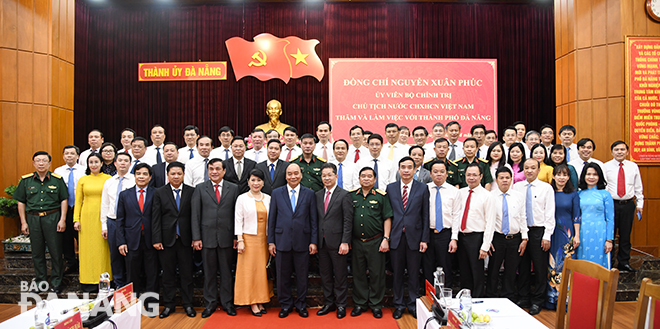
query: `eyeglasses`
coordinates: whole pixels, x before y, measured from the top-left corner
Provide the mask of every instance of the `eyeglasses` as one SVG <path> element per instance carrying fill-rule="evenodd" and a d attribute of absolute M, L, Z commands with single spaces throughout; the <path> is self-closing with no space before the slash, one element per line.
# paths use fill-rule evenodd
<path fill-rule="evenodd" d="M 102 153 L 106 153 L 111 154 L 109 153 L 114 153 L 114 150 L 103 150 Z"/>
<path fill-rule="evenodd" d="M 37 159 L 33 161 L 36 163 L 48 163 L 51 161 L 47 159 Z"/>

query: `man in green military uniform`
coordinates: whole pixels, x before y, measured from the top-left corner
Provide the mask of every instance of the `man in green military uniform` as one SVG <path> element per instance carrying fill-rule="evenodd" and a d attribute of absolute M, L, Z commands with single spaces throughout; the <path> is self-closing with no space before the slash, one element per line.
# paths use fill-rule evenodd
<path fill-rule="evenodd" d="M 291 163 L 295 163 L 299 165 L 301 169 L 303 177 L 302 176 L 301 184 L 306 187 L 311 189 L 316 192 L 324 188 L 321 177 L 321 167 L 328 160 L 315 156 L 313 152 L 316 146 L 315 137 L 308 133 L 301 136 L 301 144 L 302 154 L 291 161 Z"/>
<path fill-rule="evenodd" d="M 375 318 L 382 318 L 382 302 L 385 290 L 385 254 L 389 249 L 389 240 L 393 213 L 389 199 L 384 191 L 373 188 L 377 178 L 376 173 L 371 167 L 364 167 L 359 173 L 359 179 L 361 188 L 351 191 L 354 209 L 352 252 L 353 281 L 354 285 L 353 296 L 355 306 L 350 316 L 358 316 L 367 309 L 367 304 L 371 309 Z M 367 278 L 367 271 L 369 271 L 369 278 Z"/>
<path fill-rule="evenodd" d="M 426 161 L 423 166 L 423 167 L 431 172 L 432 164 L 436 161 L 440 161 L 445 163 L 447 168 L 447 177 L 446 181 L 450 184 L 454 186 L 460 184 L 457 178 L 458 170 L 456 162 L 447 159 L 447 156 L 449 148 L 449 141 L 445 138 L 438 138 L 434 143 L 434 149 L 436 157 Z"/>
<path fill-rule="evenodd" d="M 51 291 L 58 293 L 62 292 L 63 264 L 62 235 L 66 226 L 66 214 L 68 206 L 68 195 L 67 188 L 61 176 L 49 171 L 51 156 L 46 152 L 40 151 L 33 154 L 33 164 L 36 172 L 22 176 L 13 198 L 18 201 L 18 210 L 21 223 L 21 230 L 23 234 L 30 235 L 32 254 L 37 284 L 47 280 L 47 268 L 45 254 L 45 248 L 47 244 L 51 258 L 52 267 L 51 276 Z"/>
<path fill-rule="evenodd" d="M 469 164 L 476 163 L 481 167 L 483 175 L 481 182 L 481 184 L 486 190 L 490 190 L 490 187 L 493 180 L 490 171 L 490 167 L 487 160 L 475 157 L 478 148 L 478 144 L 475 138 L 467 138 L 463 143 L 465 157 L 458 160 L 456 160 L 457 168 L 457 187 L 460 188 L 467 187 L 468 185 L 465 178 L 465 171 Z"/>

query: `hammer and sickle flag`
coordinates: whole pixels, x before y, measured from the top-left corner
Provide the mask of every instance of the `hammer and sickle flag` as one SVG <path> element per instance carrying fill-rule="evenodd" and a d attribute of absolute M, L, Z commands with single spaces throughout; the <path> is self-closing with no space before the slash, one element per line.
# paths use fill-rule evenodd
<path fill-rule="evenodd" d="M 324 69 L 320 59 L 313 48 L 320 42 L 316 40 L 304 40 L 294 36 L 280 38 L 268 33 L 263 33 L 253 37 L 254 41 L 250 42 L 238 37 L 227 39 L 226 44 L 235 76 L 237 81 L 246 76 L 253 76 L 262 81 L 269 80 L 275 78 L 280 79 L 287 83 L 292 78 L 297 78 L 308 75 L 315 77 L 320 82 L 324 75 Z"/>

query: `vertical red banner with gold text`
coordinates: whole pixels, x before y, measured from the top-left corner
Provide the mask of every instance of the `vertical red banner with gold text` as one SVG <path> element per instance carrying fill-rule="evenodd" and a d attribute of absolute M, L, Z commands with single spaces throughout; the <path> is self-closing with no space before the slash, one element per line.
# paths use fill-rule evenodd
<path fill-rule="evenodd" d="M 654 163 L 660 163 L 660 37 L 626 37 L 626 136 L 629 146 L 630 161 Z"/>
<path fill-rule="evenodd" d="M 497 129 L 497 67 L 495 59 L 329 59 L 329 70 L 330 83 L 329 92 L 330 121 L 333 126 L 333 135 L 335 139 L 343 138 L 348 139 L 350 127 L 357 124 L 367 130 L 382 133 L 389 122 L 407 126 L 412 130 L 415 126 L 425 126 L 429 132 L 436 122 L 458 121 L 462 127 L 460 140 L 464 140 L 469 134 L 470 127 L 481 122 L 488 129 Z"/>

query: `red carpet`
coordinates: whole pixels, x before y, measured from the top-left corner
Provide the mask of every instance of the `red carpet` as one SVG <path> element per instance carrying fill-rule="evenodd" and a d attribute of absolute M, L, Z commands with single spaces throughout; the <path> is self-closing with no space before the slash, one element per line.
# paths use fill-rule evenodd
<path fill-rule="evenodd" d="M 268 313 L 259 318 L 252 315 L 249 307 L 237 309 L 237 316 L 230 316 L 220 309 L 207 319 L 203 329 L 213 329 L 217 328 L 230 329 L 234 328 L 239 329 L 256 328 L 263 329 L 295 329 L 302 328 L 325 329 L 364 329 L 373 328 L 386 329 L 390 328 L 395 329 L 399 328 L 395 319 L 392 318 L 392 311 L 383 307 L 383 317 L 379 319 L 374 318 L 370 310 L 357 317 L 350 317 L 351 308 L 347 310 L 349 314 L 344 319 L 337 319 L 335 312 L 322 316 L 316 316 L 317 309 L 308 309 L 309 313 L 309 318 L 302 318 L 294 310 L 288 317 L 281 319 L 277 316 L 281 308 L 269 308 Z"/>

